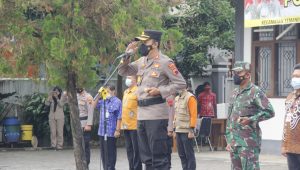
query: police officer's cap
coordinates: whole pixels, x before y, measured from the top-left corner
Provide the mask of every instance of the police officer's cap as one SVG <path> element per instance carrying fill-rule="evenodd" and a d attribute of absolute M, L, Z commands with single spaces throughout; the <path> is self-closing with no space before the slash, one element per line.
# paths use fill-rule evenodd
<path fill-rule="evenodd" d="M 145 41 L 149 39 L 153 39 L 157 41 L 160 41 L 161 39 L 162 33 L 161 31 L 153 30 L 145 30 L 141 33 L 143 34 L 135 38 L 135 41 Z"/>
<path fill-rule="evenodd" d="M 238 61 L 237 62 L 236 61 L 232 70 L 235 71 L 239 72 L 240 71 L 249 71 L 250 72 L 251 71 L 251 67 L 250 63 L 246 62 Z"/>

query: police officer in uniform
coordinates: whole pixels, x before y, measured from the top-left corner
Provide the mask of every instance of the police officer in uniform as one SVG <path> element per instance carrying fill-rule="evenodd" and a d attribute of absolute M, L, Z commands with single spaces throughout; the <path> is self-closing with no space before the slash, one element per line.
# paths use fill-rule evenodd
<path fill-rule="evenodd" d="M 186 82 L 172 60 L 167 56 L 162 54 L 159 49 L 162 32 L 153 30 L 145 30 L 141 36 L 135 38 L 136 41 L 129 44 L 126 50 L 128 52 L 132 51 L 135 52 L 138 50 L 142 57 L 135 61 L 130 63 L 130 58 L 124 58 L 123 62 L 119 68 L 119 74 L 122 76 L 127 76 L 136 75 L 138 88 L 137 92 L 138 102 L 138 140 L 141 159 L 144 164 L 146 164 L 146 170 L 166 170 L 170 169 L 168 160 L 167 131 L 169 112 L 166 102 L 166 97 L 186 88 Z M 138 47 L 139 42 L 143 43 Z"/>
<path fill-rule="evenodd" d="M 89 143 L 91 139 L 91 127 L 93 124 L 93 114 L 94 108 L 92 104 L 93 104 L 93 97 L 82 88 L 77 88 L 77 95 L 78 105 L 80 116 L 79 114 L 81 125 L 83 130 L 83 134 L 85 146 L 85 152 L 87 164 L 88 166 L 90 162 L 90 147 Z"/>

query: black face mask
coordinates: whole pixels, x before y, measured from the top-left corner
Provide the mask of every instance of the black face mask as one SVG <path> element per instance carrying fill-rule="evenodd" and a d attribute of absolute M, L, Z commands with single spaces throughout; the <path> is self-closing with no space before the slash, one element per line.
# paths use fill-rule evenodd
<path fill-rule="evenodd" d="M 233 78 L 234 78 L 234 84 L 236 85 L 240 85 L 245 78 L 244 76 L 240 76 L 237 74 L 235 74 Z"/>
<path fill-rule="evenodd" d="M 147 56 L 152 49 L 151 45 L 148 46 L 144 44 L 141 44 L 139 48 L 139 51 L 140 55 L 145 56 Z"/>

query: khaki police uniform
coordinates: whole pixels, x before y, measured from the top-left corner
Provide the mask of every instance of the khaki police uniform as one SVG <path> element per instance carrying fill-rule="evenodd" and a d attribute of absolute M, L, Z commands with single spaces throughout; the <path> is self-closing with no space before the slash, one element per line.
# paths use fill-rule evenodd
<path fill-rule="evenodd" d="M 137 92 L 138 102 L 138 136 L 140 153 L 142 161 L 146 165 L 146 169 L 152 170 L 150 169 L 161 170 L 170 169 L 168 162 L 167 130 L 169 115 L 169 109 L 165 101 L 166 97 L 179 91 L 186 88 L 186 83 L 180 72 L 177 69 L 173 61 L 167 56 L 160 53 L 159 55 L 151 59 L 147 57 L 143 57 L 129 64 L 122 64 L 119 68 L 119 74 L 122 76 L 137 76 L 137 84 L 138 88 Z M 161 95 L 157 96 L 150 96 L 147 92 L 147 88 L 155 87 L 159 89 Z M 150 37 L 158 31 L 144 31 Z"/>
<path fill-rule="evenodd" d="M 53 100 L 44 102 L 46 105 L 50 106 L 50 110 L 48 118 L 49 118 L 50 136 L 51 142 L 51 146 L 52 148 L 61 149 L 63 148 L 63 144 L 64 138 L 63 140 L 64 118 L 64 114 L 63 109 L 64 105 L 67 101 L 66 96 L 62 95 L 60 100 L 59 98 L 55 112 L 54 110 L 54 102 Z"/>
<path fill-rule="evenodd" d="M 92 126 L 93 124 L 93 113 L 94 109 L 92 105 L 93 98 L 90 94 L 85 91 L 83 91 L 82 94 L 77 94 L 78 105 L 80 116 L 79 114 L 81 125 L 83 130 L 86 125 L 88 125 Z M 85 145 L 85 151 L 87 164 L 89 165 L 90 161 L 90 147 L 89 143 L 91 139 L 91 132 L 89 131 L 84 131 L 83 134 Z"/>

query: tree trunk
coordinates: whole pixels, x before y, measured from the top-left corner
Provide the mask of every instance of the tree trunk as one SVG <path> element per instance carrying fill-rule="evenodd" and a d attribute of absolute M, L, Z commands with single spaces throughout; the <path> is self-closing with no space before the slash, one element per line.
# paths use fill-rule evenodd
<path fill-rule="evenodd" d="M 87 164 L 85 154 L 84 145 L 84 141 L 81 124 L 80 123 L 78 105 L 76 90 L 76 76 L 75 72 L 69 71 L 68 76 L 67 85 L 68 97 L 68 101 L 70 108 L 70 113 L 71 127 L 73 139 L 74 154 L 76 165 L 76 170 L 87 170 Z"/>

